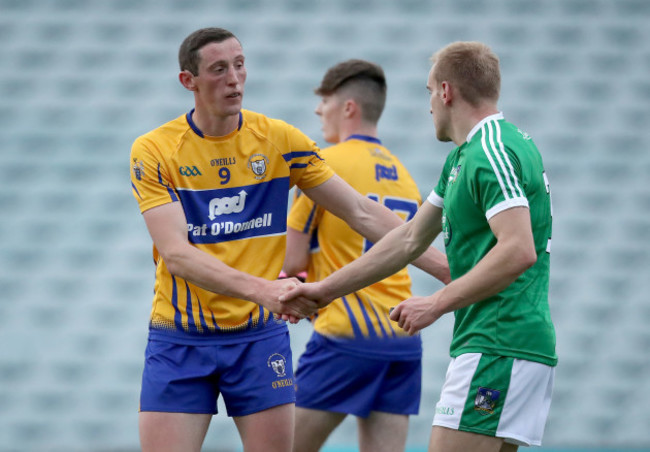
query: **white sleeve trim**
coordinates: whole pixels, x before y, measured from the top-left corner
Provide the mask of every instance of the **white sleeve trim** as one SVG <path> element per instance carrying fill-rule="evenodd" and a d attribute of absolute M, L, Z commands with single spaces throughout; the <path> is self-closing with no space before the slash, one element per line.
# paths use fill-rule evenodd
<path fill-rule="evenodd" d="M 443 209 L 444 199 L 438 195 L 435 191 L 433 189 L 427 198 L 428 203 L 429 202 L 435 206 Z"/>
<path fill-rule="evenodd" d="M 505 210 L 515 207 L 530 207 L 527 198 L 523 197 L 518 197 L 514 198 L 507 199 L 497 204 L 488 210 L 485 215 L 488 221 L 494 216 L 499 213 Z"/>

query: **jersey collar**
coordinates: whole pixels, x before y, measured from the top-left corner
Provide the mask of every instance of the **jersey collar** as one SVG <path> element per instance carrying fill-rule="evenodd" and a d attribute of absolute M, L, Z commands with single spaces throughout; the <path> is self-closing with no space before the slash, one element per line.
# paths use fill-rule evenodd
<path fill-rule="evenodd" d="M 380 145 L 382 144 L 380 140 L 378 138 L 366 135 L 357 134 L 353 134 L 346 138 L 344 141 L 346 141 L 354 139 L 375 143 Z"/>
<path fill-rule="evenodd" d="M 191 111 L 186 114 L 186 119 L 188 123 L 191 128 L 196 134 L 202 138 L 205 138 L 205 135 L 203 133 L 194 122 L 192 118 L 193 113 L 195 110 L 194 107 Z M 242 126 L 243 122 L 243 115 L 241 111 L 239 114 L 239 121 L 237 130 L 240 130 Z"/>
<path fill-rule="evenodd" d="M 467 136 L 466 141 L 469 142 L 476 133 L 486 122 L 494 120 L 499 120 L 504 119 L 504 116 L 502 112 L 498 112 L 498 113 L 491 115 L 488 116 L 484 118 L 478 123 L 473 127 Z"/>

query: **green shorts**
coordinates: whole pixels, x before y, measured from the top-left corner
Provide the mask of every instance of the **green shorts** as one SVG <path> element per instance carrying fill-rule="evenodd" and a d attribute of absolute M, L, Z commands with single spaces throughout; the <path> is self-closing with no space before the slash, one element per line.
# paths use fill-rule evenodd
<path fill-rule="evenodd" d="M 506 442 L 523 446 L 540 446 L 549 410 L 554 379 L 555 368 L 540 363 L 508 357 L 469 353 L 451 359 L 432 425 L 480 434 L 504 438 Z"/>

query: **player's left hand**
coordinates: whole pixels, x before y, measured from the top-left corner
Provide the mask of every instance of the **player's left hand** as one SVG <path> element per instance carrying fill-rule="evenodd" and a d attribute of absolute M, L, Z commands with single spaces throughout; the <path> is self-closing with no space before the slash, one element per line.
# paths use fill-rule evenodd
<path fill-rule="evenodd" d="M 424 297 L 416 296 L 403 301 L 392 310 L 389 316 L 391 320 L 396 321 L 401 328 L 410 335 L 414 335 L 419 331 L 435 322 L 440 316 L 435 309 L 434 296 Z"/>

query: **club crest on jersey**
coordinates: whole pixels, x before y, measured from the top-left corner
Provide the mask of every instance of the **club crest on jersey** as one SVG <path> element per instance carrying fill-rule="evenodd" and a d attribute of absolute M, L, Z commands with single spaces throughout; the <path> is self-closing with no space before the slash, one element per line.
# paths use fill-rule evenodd
<path fill-rule="evenodd" d="M 267 363 L 267 367 L 269 367 L 276 373 L 277 377 L 282 377 L 286 376 L 286 360 L 282 354 L 274 353 L 268 358 Z"/>
<path fill-rule="evenodd" d="M 494 414 L 494 409 L 500 397 L 500 391 L 483 387 L 478 387 L 477 394 L 475 400 L 475 405 L 474 409 L 481 414 L 485 415 Z"/>
<path fill-rule="evenodd" d="M 132 168 L 133 173 L 135 177 L 138 181 L 142 180 L 142 177 L 144 177 L 144 165 L 142 161 L 141 161 L 134 157 L 133 162 L 134 162 Z"/>
<path fill-rule="evenodd" d="M 268 166 L 268 159 L 265 155 L 261 154 L 253 154 L 249 159 L 247 166 L 254 174 L 256 179 L 260 180 L 266 177 L 266 173 Z"/>
<path fill-rule="evenodd" d="M 456 180 L 458 176 L 461 169 L 461 165 L 459 165 L 457 166 L 451 170 L 448 180 L 448 185 L 451 184 L 453 184 Z"/>

